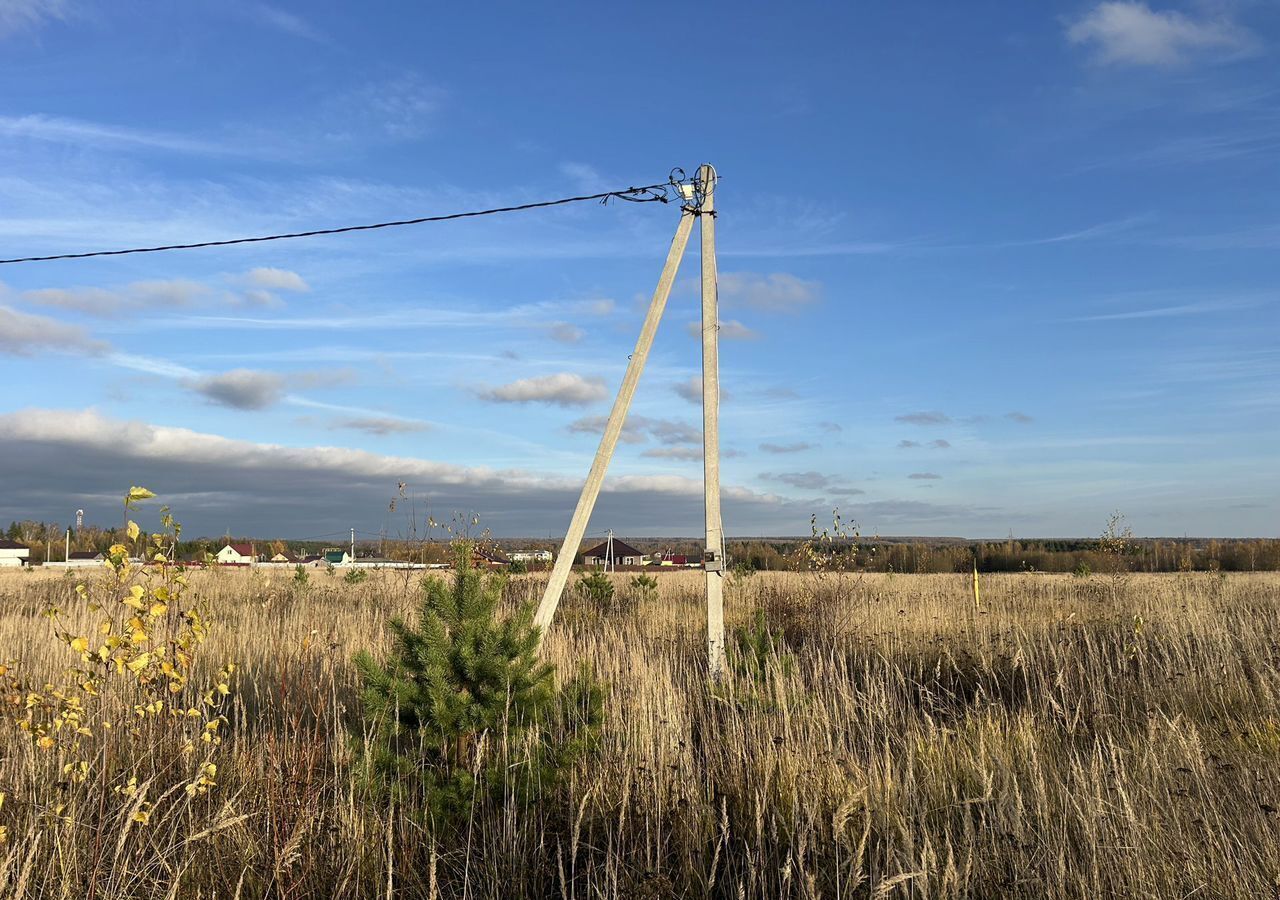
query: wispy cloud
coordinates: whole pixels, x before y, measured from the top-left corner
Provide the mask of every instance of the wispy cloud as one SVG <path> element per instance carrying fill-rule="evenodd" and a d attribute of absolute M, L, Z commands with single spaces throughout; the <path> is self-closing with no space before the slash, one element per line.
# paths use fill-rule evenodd
<path fill-rule="evenodd" d="M 797 453 L 813 449 L 817 449 L 818 445 L 808 442 L 797 442 L 785 444 L 767 442 L 759 444 L 759 449 L 766 453 L 777 455 Z"/>
<path fill-rule="evenodd" d="M 250 15 L 260 23 L 290 35 L 318 43 L 329 43 L 329 38 L 309 21 L 296 14 L 266 3 L 254 3 L 247 8 Z"/>
<path fill-rule="evenodd" d="M 1225 300 L 1217 300 L 1171 305 L 1111 313 L 1104 313 L 1070 318 L 1062 321 L 1079 323 L 1170 318 L 1217 314 L 1255 307 L 1265 303 L 1267 299 L 1260 297 Z"/>
<path fill-rule="evenodd" d="M 80 286 L 68 288 L 38 288 L 23 292 L 20 297 L 26 303 L 107 318 L 115 318 L 125 314 L 157 310 L 182 310 L 197 306 L 278 306 L 282 302 L 273 291 L 305 292 L 310 288 L 297 272 L 275 268 L 257 268 L 241 275 L 228 276 L 224 282 L 232 287 L 219 286 L 183 279 L 140 281 L 117 287 Z"/>
<path fill-rule="evenodd" d="M 353 430 L 376 436 L 422 432 L 430 427 L 426 422 L 415 420 L 384 416 L 370 416 L 338 419 L 331 423 L 330 428 Z"/>
<path fill-rule="evenodd" d="M 758 476 L 761 480 L 777 482 L 802 491 L 819 492 L 828 497 L 851 497 L 866 494 L 863 490 L 846 483 L 841 476 L 825 474 L 817 471 L 810 470 L 793 472 L 763 472 Z"/>
<path fill-rule="evenodd" d="M 908 424 L 919 425 L 932 425 L 947 424 L 952 421 L 951 417 L 940 411 L 920 411 L 896 416 L 895 421 Z"/>
<path fill-rule="evenodd" d="M 1128 0 L 1110 0 L 1097 5 L 1081 18 L 1069 24 L 1066 31 L 1068 42 L 1092 48 L 1097 62 L 1109 65 L 1165 67 L 1184 65 L 1196 60 L 1224 60 L 1246 55 L 1256 49 L 1256 41 L 1252 34 L 1222 14 L 1211 18 L 1196 19 L 1176 10 L 1155 11 L 1147 3 Z"/>
<path fill-rule="evenodd" d="M 50 288 L 35 289 L 24 292 L 21 297 L 28 303 L 103 317 L 114 317 L 126 312 L 156 309 L 187 307 L 212 293 L 207 286 L 189 280 L 174 280 L 136 282 L 119 289 L 107 289 L 94 287 Z"/>
<path fill-rule="evenodd" d="M 65 0 L 3 0 L 0 4 L 0 38 L 24 30 L 37 27 L 49 21 L 65 19 L 70 4 Z"/>
<path fill-rule="evenodd" d="M 255 155 L 234 143 L 222 143 L 145 129 L 37 114 L 20 116 L 0 116 L 0 137 L 99 147 L 122 147 L 201 155 L 240 156 Z"/>
<path fill-rule="evenodd" d="M 703 457 L 703 449 L 696 447 L 672 446 L 665 446 L 646 449 L 641 453 L 641 457 L 687 461 L 701 461 Z"/>
<path fill-rule="evenodd" d="M 907 477 L 911 480 L 940 480 L 942 476 L 932 472 L 919 472 L 917 473 L 912 473 Z"/>
<path fill-rule="evenodd" d="M 820 298 L 822 290 L 820 283 L 803 279 L 788 273 L 725 272 L 719 275 L 719 296 L 726 307 L 741 307 L 770 312 L 796 312 L 817 302 Z"/>
<path fill-rule="evenodd" d="M 577 344 L 585 338 L 587 332 L 569 322 L 556 322 L 547 328 L 548 335 L 551 339 L 560 343 L 571 344 Z"/>

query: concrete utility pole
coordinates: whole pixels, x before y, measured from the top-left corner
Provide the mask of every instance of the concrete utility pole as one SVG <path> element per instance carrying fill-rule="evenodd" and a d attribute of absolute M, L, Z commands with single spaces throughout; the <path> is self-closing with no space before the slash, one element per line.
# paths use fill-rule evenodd
<path fill-rule="evenodd" d="M 351 527 L 350 534 L 350 559 L 353 560 L 355 559 L 354 541 L 355 539 L 355 529 Z"/>
<path fill-rule="evenodd" d="M 700 219 L 702 264 L 701 283 L 702 317 L 705 548 L 703 558 L 706 582 L 709 675 L 718 679 L 723 672 L 724 656 L 723 599 L 724 543 L 720 501 L 719 454 L 718 292 L 716 259 L 714 194 L 717 175 L 712 165 L 700 166 L 693 185 L 681 184 L 683 203 L 680 221 L 639 336 L 567 532 L 534 620 L 544 633 L 550 625 L 561 598 L 620 434 L 689 238 L 694 218 Z M 606 570 L 613 561 L 613 531 L 608 532 Z"/>
<path fill-rule="evenodd" d="M 639 336 L 600 441 L 598 448 L 545 591 L 535 615 L 535 623 L 545 633 L 552 620 L 566 584 L 606 473 L 607 467 L 620 436 L 622 428 L 673 284 L 696 217 L 692 209 L 682 208 L 681 217 Z"/>
<path fill-rule="evenodd" d="M 712 165 L 700 166 L 698 177 L 703 191 L 700 220 L 701 250 L 702 351 L 702 398 L 703 402 L 705 546 L 703 561 L 706 582 L 708 663 L 710 676 L 718 679 L 722 673 L 724 661 L 723 583 L 724 571 L 724 547 L 720 492 L 718 330 L 718 281 L 715 242 L 715 220 L 714 201 L 716 174 Z"/>

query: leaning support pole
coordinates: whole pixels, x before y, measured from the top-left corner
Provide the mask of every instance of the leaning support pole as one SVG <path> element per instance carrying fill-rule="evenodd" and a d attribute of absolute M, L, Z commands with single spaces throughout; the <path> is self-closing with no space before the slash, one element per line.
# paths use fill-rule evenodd
<path fill-rule="evenodd" d="M 707 612 L 707 643 L 709 675 L 716 680 L 722 676 L 725 656 L 723 606 L 724 544 L 720 497 L 718 322 L 718 285 L 715 243 L 715 218 L 714 201 L 716 174 L 712 165 L 702 165 L 698 174 L 702 198 L 699 210 L 701 245 L 702 355 L 702 384 L 704 455 L 704 501 L 706 538 L 703 558 Z"/>
<path fill-rule="evenodd" d="M 534 621 L 545 633 L 553 618 L 596 501 L 664 310 L 691 232 L 695 216 L 691 210 L 684 210 L 635 347 L 604 430 L 601 440 L 542 599 L 536 612 Z"/>

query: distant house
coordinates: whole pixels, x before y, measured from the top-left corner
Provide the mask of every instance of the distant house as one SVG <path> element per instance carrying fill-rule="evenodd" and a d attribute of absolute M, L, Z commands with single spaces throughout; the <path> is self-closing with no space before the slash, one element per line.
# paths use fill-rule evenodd
<path fill-rule="evenodd" d="M 105 555 L 98 551 L 90 550 L 88 551 L 72 551 L 65 563 L 65 567 L 92 567 L 100 565 L 105 561 Z"/>
<path fill-rule="evenodd" d="M 275 563 L 296 564 L 302 561 L 300 557 L 287 550 L 283 552 L 277 553 L 271 557 L 270 562 Z"/>
<path fill-rule="evenodd" d="M 650 563 L 654 565 L 664 566 L 685 567 L 689 565 L 688 557 L 685 555 L 676 554 L 669 551 L 656 555 Z"/>
<path fill-rule="evenodd" d="M 532 562 L 549 563 L 553 561 L 553 554 L 551 550 L 538 550 L 514 551 L 509 554 L 510 560 L 514 562 Z"/>
<path fill-rule="evenodd" d="M 343 565 L 348 565 L 351 561 L 351 556 L 346 550 L 336 549 L 325 551 L 323 556 L 325 564 L 334 566 Z"/>
<path fill-rule="evenodd" d="M 215 556 L 215 561 L 222 565 L 251 565 L 258 561 L 253 543 L 227 543 Z"/>
<path fill-rule="evenodd" d="M 26 545 L 9 539 L 0 539 L 0 567 L 17 568 L 29 564 L 30 548 Z"/>
<path fill-rule="evenodd" d="M 644 564 L 644 556 L 641 551 L 622 541 L 615 539 L 612 542 L 612 554 L 610 558 L 610 543 L 606 542 L 584 552 L 583 559 L 585 566 L 601 566 L 605 565 L 622 566 L 639 566 Z"/>
<path fill-rule="evenodd" d="M 303 566 L 322 567 L 326 565 L 326 561 L 324 555 L 304 555 L 299 559 L 298 564 Z"/>

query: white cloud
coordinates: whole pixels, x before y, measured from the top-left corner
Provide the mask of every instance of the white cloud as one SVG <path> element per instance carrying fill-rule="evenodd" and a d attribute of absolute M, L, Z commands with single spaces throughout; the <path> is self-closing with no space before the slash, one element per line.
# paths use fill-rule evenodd
<path fill-rule="evenodd" d="M 548 335 L 555 341 L 568 344 L 575 344 L 580 342 L 586 337 L 586 331 L 568 322 L 557 322 L 548 327 Z"/>
<path fill-rule="evenodd" d="M 46 288 L 25 291 L 21 296 L 24 301 L 38 305 L 105 317 L 115 316 L 125 312 L 176 307 L 181 308 L 189 307 L 196 301 L 208 297 L 212 292 L 208 287 L 189 280 L 174 279 L 168 280 L 135 282 L 118 289 L 107 289 L 94 287 Z"/>
<path fill-rule="evenodd" d="M 0 37 L 29 28 L 37 27 L 47 21 L 66 18 L 67 0 L 0 0 Z"/>
<path fill-rule="evenodd" d="M 572 373 L 558 373 L 518 380 L 504 385 L 477 390 L 477 394 L 484 400 L 497 403 L 545 403 L 563 406 L 584 406 L 605 399 L 607 392 L 603 379 L 597 377 L 589 378 Z"/>
<path fill-rule="evenodd" d="M 250 270 L 244 277 L 246 282 L 254 286 L 269 290 L 281 290 L 293 292 L 306 292 L 310 290 L 309 286 L 301 276 L 295 272 L 283 269 L 270 267 L 260 267 Z"/>
<path fill-rule="evenodd" d="M 1109 0 L 1098 5 L 1068 27 L 1067 38 L 1072 44 L 1092 46 L 1099 61 L 1106 64 L 1167 67 L 1183 64 L 1197 57 L 1229 58 L 1242 55 L 1253 49 L 1254 41 L 1250 33 L 1223 16 L 1196 20 L 1176 10 L 1155 11 L 1147 3 L 1130 0 Z"/>
<path fill-rule="evenodd" d="M 284 389 L 284 378 L 276 373 L 245 369 L 238 369 L 219 374 L 203 376 L 189 382 L 190 389 L 203 396 L 212 403 L 242 410 L 258 410 L 273 405 L 281 399 Z"/>
<path fill-rule="evenodd" d="M 821 285 L 817 282 L 802 279 L 787 273 L 762 274 L 749 272 L 721 273 L 719 277 L 719 295 L 722 303 L 727 306 L 737 306 L 772 312 L 792 312 L 816 302 L 821 297 Z"/>
<path fill-rule="evenodd" d="M 0 304 L 0 354 L 20 356 L 30 356 L 40 351 L 67 352 L 79 351 L 95 354 L 105 352 L 108 348 L 105 343 L 91 339 L 82 328 L 66 324 L 47 317 L 20 312 Z"/>

